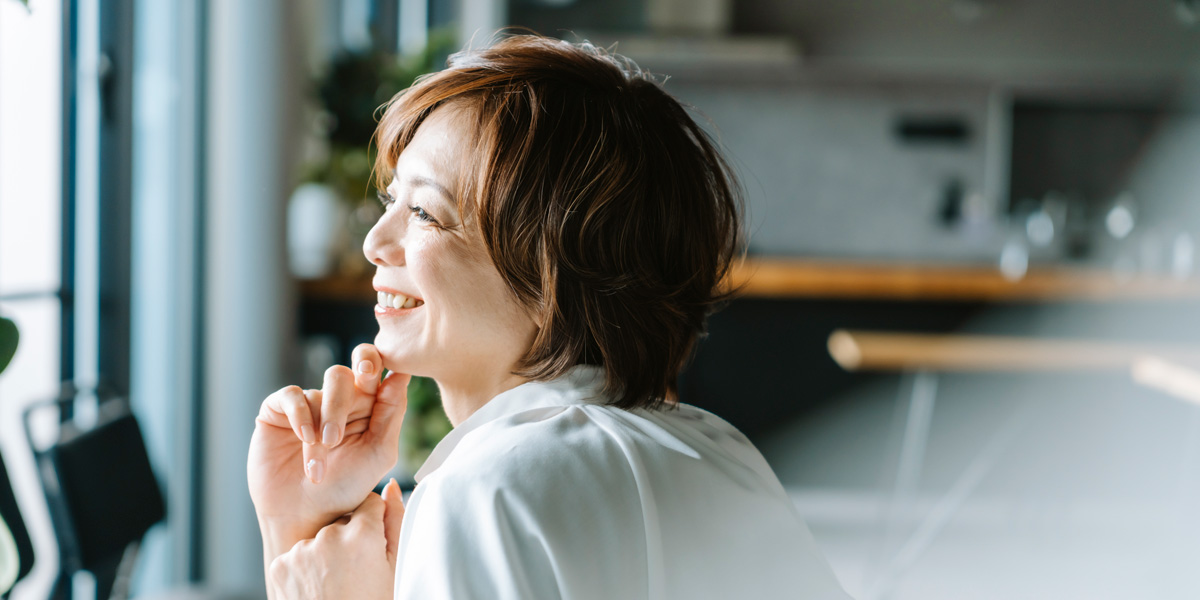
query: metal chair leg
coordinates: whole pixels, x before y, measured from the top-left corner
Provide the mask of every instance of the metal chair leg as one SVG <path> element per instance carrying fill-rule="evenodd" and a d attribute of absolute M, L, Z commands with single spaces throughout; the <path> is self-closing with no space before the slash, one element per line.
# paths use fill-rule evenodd
<path fill-rule="evenodd" d="M 1033 412 L 1028 403 L 1020 405 L 1008 421 L 997 430 L 924 519 L 900 547 L 869 589 L 866 599 L 883 600 L 891 593 L 900 577 L 909 570 L 931 545 L 973 493 L 1032 419 Z"/>
<path fill-rule="evenodd" d="M 890 562 L 896 548 L 903 538 L 907 516 L 912 514 L 924 460 L 939 382 L 937 374 L 927 371 L 907 373 L 901 385 L 902 390 L 906 381 L 910 381 L 909 393 L 897 397 L 898 408 L 892 431 L 892 445 L 895 449 L 896 463 L 893 479 L 889 484 L 883 484 L 883 488 L 892 488 L 882 524 L 883 534 L 876 562 L 876 568 L 869 571 L 877 579 Z"/>

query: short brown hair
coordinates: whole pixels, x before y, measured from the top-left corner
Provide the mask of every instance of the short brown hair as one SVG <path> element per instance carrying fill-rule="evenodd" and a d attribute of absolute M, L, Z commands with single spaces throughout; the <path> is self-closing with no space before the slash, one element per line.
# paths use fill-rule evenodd
<path fill-rule="evenodd" d="M 459 182 L 459 211 L 477 226 L 492 261 L 517 298 L 534 312 L 540 331 L 515 373 L 536 380 L 552 379 L 580 362 L 604 366 L 607 386 L 616 406 L 653 408 L 677 398 L 676 381 L 704 330 L 706 318 L 728 295 L 721 282 L 741 248 L 742 197 L 734 175 L 706 132 L 694 122 L 682 105 L 629 61 L 588 44 L 575 44 L 533 35 L 506 37 L 489 48 L 452 55 L 447 69 L 422 78 L 388 103 L 376 132 L 376 169 L 384 188 L 403 149 L 432 110 L 449 103 L 471 108 L 476 116 L 478 137 L 464 153 L 474 180 Z"/>

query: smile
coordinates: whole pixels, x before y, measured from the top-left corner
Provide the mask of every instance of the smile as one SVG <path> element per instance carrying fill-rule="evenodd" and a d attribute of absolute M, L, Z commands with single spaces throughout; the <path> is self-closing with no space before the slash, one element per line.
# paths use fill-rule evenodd
<path fill-rule="evenodd" d="M 398 309 L 419 307 L 424 304 L 423 300 L 405 296 L 400 294 L 395 294 L 379 291 L 377 303 L 379 307 L 386 309 Z"/>

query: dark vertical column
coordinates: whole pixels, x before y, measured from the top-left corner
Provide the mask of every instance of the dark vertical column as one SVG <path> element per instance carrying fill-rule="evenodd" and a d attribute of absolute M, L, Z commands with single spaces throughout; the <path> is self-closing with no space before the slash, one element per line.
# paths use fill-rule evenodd
<path fill-rule="evenodd" d="M 74 352 L 75 230 L 76 172 L 75 168 L 77 95 L 76 90 L 76 71 L 78 47 L 78 0 L 65 0 L 62 5 L 62 70 L 60 74 L 62 103 L 61 110 L 61 217 L 60 300 L 60 381 L 71 381 L 75 375 Z"/>
<path fill-rule="evenodd" d="M 99 370 L 101 379 L 121 395 L 129 394 L 131 325 L 130 316 L 131 276 L 132 102 L 133 80 L 133 0 L 99 0 L 99 37 L 101 57 L 100 74 L 99 199 Z"/>
<path fill-rule="evenodd" d="M 196 141 L 195 156 L 195 217 L 193 234 L 195 242 L 194 285 L 197 295 L 192 337 L 194 341 L 192 381 L 195 382 L 190 401 L 192 409 L 190 421 L 193 427 L 191 445 L 191 489 L 190 542 L 188 577 L 191 582 L 203 582 L 207 576 L 205 569 L 206 537 L 205 470 L 206 436 L 204 400 L 206 392 L 206 362 L 205 329 L 207 309 L 203 299 L 206 286 L 206 268 L 207 177 L 207 112 L 209 19 L 207 1 L 196 0 L 188 5 L 195 20 L 193 51 L 195 76 L 193 94 L 196 103 L 193 136 Z"/>
<path fill-rule="evenodd" d="M 458 15 L 458 4 L 457 0 L 429 0 L 428 22 L 430 29 L 434 29 L 451 26 L 456 22 Z M 459 40 L 457 45 L 462 46 L 466 40 Z"/>
<path fill-rule="evenodd" d="M 399 38 L 399 0 L 373 0 L 371 10 L 371 17 L 372 45 L 375 50 L 393 53 L 397 50 Z"/>

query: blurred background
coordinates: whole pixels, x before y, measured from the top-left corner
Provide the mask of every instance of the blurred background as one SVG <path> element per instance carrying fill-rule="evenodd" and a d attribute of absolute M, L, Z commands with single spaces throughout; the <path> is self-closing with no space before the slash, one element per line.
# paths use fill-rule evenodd
<path fill-rule="evenodd" d="M 0 556 L 22 544 L 16 517 L 29 533 L 13 598 L 104 597 L 109 588 L 138 597 L 264 597 L 260 539 L 245 484 L 245 454 L 260 401 L 286 383 L 318 386 L 322 371 L 374 336 L 373 293 L 360 241 L 381 212 L 368 181 L 375 107 L 466 43 L 482 44 L 503 25 L 611 47 L 660 75 L 723 145 L 747 192 L 750 253 L 732 276 L 744 293 L 710 321 L 708 337 L 680 382 L 682 400 L 715 412 L 748 433 L 774 467 L 848 592 L 860 599 L 1200 598 L 1200 248 L 1200 3 L 1195 0 L 263 0 L 0 0 L 0 312 L 20 333 L 16 354 L 0 376 L 0 447 L 14 494 L 0 531 Z M 430 382 L 417 382 L 396 476 L 406 477 L 448 428 Z"/>

